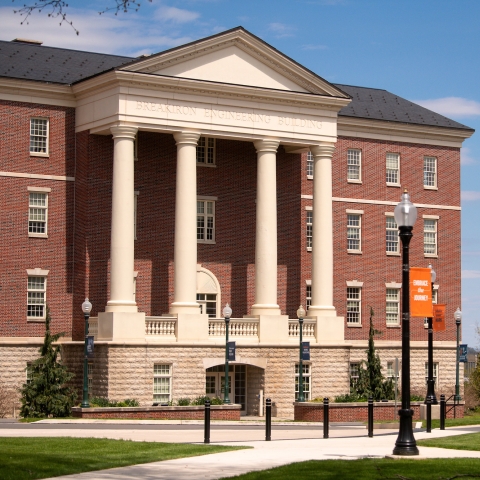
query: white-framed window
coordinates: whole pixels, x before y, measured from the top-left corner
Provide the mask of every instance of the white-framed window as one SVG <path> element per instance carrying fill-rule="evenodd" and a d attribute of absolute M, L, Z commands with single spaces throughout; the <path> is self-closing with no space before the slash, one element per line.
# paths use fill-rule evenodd
<path fill-rule="evenodd" d="M 361 287 L 347 287 L 347 324 L 354 325 L 361 325 Z"/>
<path fill-rule="evenodd" d="M 197 199 L 197 243 L 215 243 L 215 201 L 208 199 Z"/>
<path fill-rule="evenodd" d="M 429 188 L 433 188 L 437 187 L 437 157 L 425 156 L 424 159 L 424 170 L 423 168 L 424 176 L 424 187 Z"/>
<path fill-rule="evenodd" d="M 396 288 L 386 288 L 386 325 L 400 325 L 400 289 Z"/>
<path fill-rule="evenodd" d="M 313 179 L 314 171 L 314 158 L 312 152 L 308 151 L 307 154 L 306 166 L 307 176 L 308 179 Z"/>
<path fill-rule="evenodd" d="M 433 378 L 436 386 L 437 384 L 438 386 L 438 378 L 439 366 L 438 362 L 434 362 L 433 365 Z M 428 362 L 425 362 L 425 384 L 427 384 L 428 378 Z"/>
<path fill-rule="evenodd" d="M 154 364 L 153 387 L 153 401 L 157 403 L 167 403 L 171 401 L 171 386 L 172 376 L 171 374 L 172 368 L 170 364 Z"/>
<path fill-rule="evenodd" d="M 302 369 L 303 383 L 304 397 L 307 402 L 311 399 L 311 365 L 307 363 L 302 362 Z M 298 398 L 299 388 L 299 365 L 297 362 L 295 365 L 295 402 Z"/>
<path fill-rule="evenodd" d="M 359 377 L 360 363 L 361 362 L 350 362 L 349 367 L 349 373 L 350 383 L 352 384 L 356 383 Z"/>
<path fill-rule="evenodd" d="M 207 314 L 211 318 L 217 318 L 217 295 L 213 294 L 197 293 L 196 296 L 196 300 L 200 307 L 200 314 Z"/>
<path fill-rule="evenodd" d="M 45 306 L 46 300 L 46 285 L 47 281 L 46 276 L 28 276 L 27 289 L 27 317 L 30 319 L 41 320 L 46 318 Z"/>
<path fill-rule="evenodd" d="M 437 232 L 438 220 L 431 218 L 424 218 L 424 256 L 437 256 Z"/>
<path fill-rule="evenodd" d="M 395 219 L 393 215 L 392 216 L 388 215 L 386 218 L 386 251 L 387 255 L 399 255 L 399 242 L 398 227 L 396 223 Z"/>
<path fill-rule="evenodd" d="M 209 166 L 214 166 L 216 162 L 216 143 L 215 138 L 207 137 L 200 137 L 197 145 L 196 152 L 196 160 L 198 165 Z"/>
<path fill-rule="evenodd" d="M 305 302 L 307 312 L 312 303 L 312 291 L 311 282 L 309 281 L 306 286 L 306 297 Z"/>
<path fill-rule="evenodd" d="M 28 235 L 31 237 L 47 237 L 48 203 L 48 193 L 45 191 L 29 191 L 29 202 L 28 225 Z"/>
<path fill-rule="evenodd" d="M 49 153 L 49 120 L 45 118 L 37 118 L 35 117 L 30 119 L 30 154 L 34 156 L 47 156 Z"/>
<path fill-rule="evenodd" d="M 347 248 L 348 252 L 355 253 L 361 253 L 361 214 L 357 213 L 347 213 Z"/>
<path fill-rule="evenodd" d="M 399 174 L 400 166 L 400 155 L 395 153 L 387 153 L 386 158 L 386 181 L 387 185 L 400 185 L 400 178 Z"/>
<path fill-rule="evenodd" d="M 347 180 L 350 182 L 355 182 L 360 183 L 362 179 L 361 176 L 361 150 L 355 149 L 348 149 L 347 154 Z"/>
<path fill-rule="evenodd" d="M 308 251 L 311 251 L 313 246 L 313 211 L 311 210 L 307 210 L 306 213 L 306 246 Z"/>

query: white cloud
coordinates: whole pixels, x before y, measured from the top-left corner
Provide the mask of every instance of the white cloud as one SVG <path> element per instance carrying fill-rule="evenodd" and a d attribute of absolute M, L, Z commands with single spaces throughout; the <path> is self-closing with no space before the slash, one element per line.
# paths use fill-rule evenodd
<path fill-rule="evenodd" d="M 477 164 L 477 160 L 476 159 L 472 157 L 470 148 L 466 147 L 462 147 L 461 150 L 461 165 L 473 165 Z"/>
<path fill-rule="evenodd" d="M 462 270 L 462 279 L 480 279 L 480 270 Z"/>
<path fill-rule="evenodd" d="M 461 194 L 461 200 L 464 201 L 468 202 L 469 201 L 480 201 L 480 191 L 462 191 Z"/>
<path fill-rule="evenodd" d="M 450 117 L 463 117 L 480 116 L 480 102 L 459 97 L 446 97 L 444 98 L 421 100 L 415 100 L 414 102 L 424 107 L 441 114 Z"/>
<path fill-rule="evenodd" d="M 156 19 L 165 22 L 170 21 L 174 23 L 186 23 L 194 21 L 200 17 L 199 13 L 174 7 L 163 6 L 156 10 L 155 17 Z"/>
<path fill-rule="evenodd" d="M 306 45 L 302 45 L 302 50 L 326 50 L 328 47 L 324 45 L 320 45 L 308 44 Z"/>
<path fill-rule="evenodd" d="M 296 29 L 293 27 L 285 24 L 279 23 L 270 23 L 268 27 L 270 31 L 274 33 L 277 38 L 289 37 L 294 36 L 294 33 L 293 33 Z"/>

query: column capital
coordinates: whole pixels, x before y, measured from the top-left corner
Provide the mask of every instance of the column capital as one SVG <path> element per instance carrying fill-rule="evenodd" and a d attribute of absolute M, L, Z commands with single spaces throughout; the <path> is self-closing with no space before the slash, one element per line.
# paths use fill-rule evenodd
<path fill-rule="evenodd" d="M 138 129 L 138 127 L 131 126 L 125 125 L 115 125 L 110 128 L 110 130 L 112 134 L 114 139 L 117 138 L 125 138 L 134 140 L 136 136 Z"/>
<path fill-rule="evenodd" d="M 173 134 L 177 146 L 182 144 L 186 144 L 193 145 L 197 146 L 201 133 L 196 131 L 181 131 Z"/>
<path fill-rule="evenodd" d="M 317 145 L 312 145 L 310 146 L 310 150 L 312 153 L 314 157 L 332 157 L 335 150 L 336 144 L 331 142 L 323 142 Z"/>
<path fill-rule="evenodd" d="M 276 153 L 279 145 L 280 144 L 279 140 L 273 139 L 262 139 L 253 142 L 256 149 L 257 153 L 263 152 L 267 152 Z"/>

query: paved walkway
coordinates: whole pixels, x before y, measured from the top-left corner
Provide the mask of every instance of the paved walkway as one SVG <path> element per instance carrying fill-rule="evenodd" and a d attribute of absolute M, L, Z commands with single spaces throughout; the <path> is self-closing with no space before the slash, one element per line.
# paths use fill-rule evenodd
<path fill-rule="evenodd" d="M 237 475 L 251 471 L 262 470 L 291 463 L 309 460 L 342 459 L 352 459 L 391 456 L 398 433 L 396 430 L 376 430 L 374 438 L 368 438 L 366 429 L 353 426 L 331 426 L 329 439 L 323 439 L 323 433 L 318 424 L 299 429 L 294 425 L 272 425 L 272 442 L 264 442 L 265 434 L 263 429 L 254 428 L 247 424 L 240 429 L 232 431 L 224 427 L 216 428 L 218 424 L 212 425 L 211 444 L 244 445 L 254 447 L 249 449 L 189 458 L 178 459 L 60 477 L 55 479 L 88 480 L 106 479 L 131 480 L 143 479 L 152 480 L 185 480 L 216 479 Z M 203 429 L 176 430 L 174 424 L 168 430 L 139 430 L 134 423 L 130 429 L 98 429 L 98 421 L 95 429 L 84 428 L 80 429 L 54 430 L 42 428 L 42 423 L 36 423 L 36 428 L 23 430 L 4 428 L 0 428 L 0 436 L 68 436 L 128 439 L 138 441 L 151 441 L 193 443 L 203 443 Z M 480 452 L 419 447 L 420 456 L 411 458 L 423 458 L 480 457 Z M 435 429 L 429 435 L 423 430 L 414 430 L 416 440 L 476 432 L 480 432 L 480 426 L 449 428 L 443 431 Z"/>

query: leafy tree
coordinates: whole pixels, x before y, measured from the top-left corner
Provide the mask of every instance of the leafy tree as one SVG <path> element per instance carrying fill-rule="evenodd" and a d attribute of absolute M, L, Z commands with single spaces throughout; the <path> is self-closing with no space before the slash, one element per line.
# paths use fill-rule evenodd
<path fill-rule="evenodd" d="M 370 307 L 370 316 L 369 339 L 367 352 L 367 361 L 363 360 L 359 367 L 359 374 L 357 379 L 351 383 L 351 395 L 366 399 L 371 396 L 376 401 L 384 399 L 390 399 L 394 397 L 394 385 L 391 379 L 386 380 L 381 372 L 382 368 L 379 356 L 376 352 L 374 344 L 374 335 L 382 333 L 374 329 L 373 324 L 373 320 L 374 312 L 372 307 Z"/>
<path fill-rule="evenodd" d="M 29 18 L 33 12 L 37 11 L 41 13 L 45 10 L 48 17 L 57 18 L 60 20 L 60 25 L 65 23 L 71 26 L 77 35 L 80 33 L 74 26 L 72 21 L 67 17 L 67 10 L 69 6 L 67 0 L 34 0 L 29 3 L 25 3 L 18 10 L 14 10 L 14 13 L 19 13 L 23 18 L 21 24 L 28 23 Z M 141 0 L 110 0 L 112 5 L 98 12 L 100 15 L 108 11 L 114 11 L 115 15 L 122 11 L 125 13 L 131 10 L 137 11 L 141 6 Z M 147 1 L 152 2 L 152 0 Z"/>
<path fill-rule="evenodd" d="M 59 360 L 60 346 L 52 346 L 64 334 L 60 333 L 52 335 L 50 331 L 50 323 L 51 319 L 49 309 L 47 305 L 46 310 L 46 327 L 43 346 L 38 350 L 41 356 L 28 367 L 29 373 L 29 381 L 21 389 L 21 399 L 22 405 L 20 413 L 24 417 L 42 418 L 47 417 L 64 417 L 69 416 L 77 395 L 75 391 L 66 384 L 75 376 L 67 370 L 66 366 L 62 365 Z"/>

